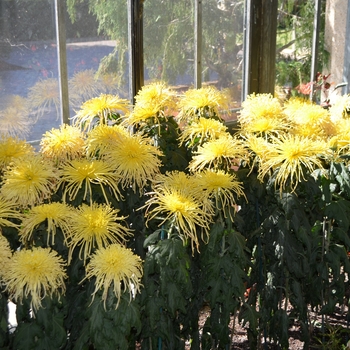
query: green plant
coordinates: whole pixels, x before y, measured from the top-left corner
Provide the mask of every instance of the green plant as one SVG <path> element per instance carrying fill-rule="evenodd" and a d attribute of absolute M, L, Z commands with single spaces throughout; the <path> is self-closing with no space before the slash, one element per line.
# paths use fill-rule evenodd
<path fill-rule="evenodd" d="M 344 301 L 345 292 L 349 287 L 350 177 L 348 159 L 350 144 L 350 125 L 347 114 L 347 98 L 328 110 L 307 101 L 291 100 L 283 106 L 269 94 L 250 95 L 244 103 L 234 134 L 229 133 L 221 118 L 221 108 L 228 105 L 227 94 L 212 87 L 190 90 L 179 97 L 166 84 L 159 82 L 142 87 L 132 107 L 117 96 L 101 96 L 86 102 L 73 120 L 74 125 L 65 125 L 44 134 L 38 151 L 23 141 L 6 136 L 0 138 L 1 187 L 0 192 L 0 241 L 1 315 L 0 342 L 2 347 L 21 349 L 134 349 L 136 344 L 143 349 L 184 349 L 189 343 L 192 349 L 227 349 L 232 339 L 231 319 L 236 319 L 245 326 L 251 349 L 258 348 L 262 338 L 284 349 L 289 346 L 289 326 L 298 322 L 306 350 L 310 346 L 311 310 L 318 316 L 325 317 Z M 7 299 L 17 304 L 17 328 L 11 333 L 7 324 Z M 208 314 L 202 329 L 199 324 L 199 315 L 204 308 Z"/>

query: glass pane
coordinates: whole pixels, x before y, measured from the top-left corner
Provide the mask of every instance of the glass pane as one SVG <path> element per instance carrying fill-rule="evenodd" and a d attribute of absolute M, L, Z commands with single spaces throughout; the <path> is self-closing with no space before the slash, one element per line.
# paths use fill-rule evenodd
<path fill-rule="evenodd" d="M 194 39 L 194 33 L 193 0 L 177 0 L 169 1 L 149 0 L 144 2 L 144 49 L 145 71 L 145 84 L 151 80 L 161 80 L 169 84 L 187 88 L 193 84 L 194 80 L 193 75 Z"/>
<path fill-rule="evenodd" d="M 128 68 L 127 51 L 128 47 L 127 14 L 127 2 L 122 0 L 104 2 L 68 0 L 68 8 L 69 18 L 67 22 L 67 54 L 70 104 L 73 114 L 86 100 L 97 97 L 101 94 L 117 94 L 124 98 L 128 98 Z"/>
<path fill-rule="evenodd" d="M 0 132 L 8 131 L 12 134 L 31 141 L 41 139 L 42 134 L 61 124 L 58 76 L 58 64 L 55 25 L 55 17 L 54 0 L 39 0 L 35 1 L 15 0 L 13 1 L 0 1 Z M 126 2 L 120 0 L 120 6 L 111 0 L 105 5 L 95 2 L 70 0 L 68 4 L 68 11 L 66 15 L 67 59 L 69 86 L 69 99 L 72 117 L 85 100 L 98 96 L 102 93 L 118 94 L 128 99 L 127 40 L 127 11 Z"/>
<path fill-rule="evenodd" d="M 311 91 L 311 67 L 312 53 L 313 25 L 315 9 L 315 0 L 304 1 L 286 0 L 279 0 L 278 11 L 277 46 L 276 69 L 276 91 L 282 100 L 294 96 L 298 96 L 308 99 Z M 324 49 L 324 21 L 326 1 L 321 1 L 321 8 L 319 40 L 317 67 L 317 71 L 322 72 L 322 66 L 326 63 L 327 55 Z M 320 88 L 323 82 L 320 79 L 315 86 L 316 100 L 320 101 Z"/>
<path fill-rule="evenodd" d="M 60 105 L 57 75 L 57 59 L 54 20 L 54 7 L 52 1 L 0 1 L 0 43 L 1 47 L 0 54 L 0 133 L 8 132 L 13 136 L 35 140 L 39 139 L 44 132 L 60 122 L 58 113 Z"/>
<path fill-rule="evenodd" d="M 231 97 L 231 108 L 235 108 L 240 107 L 241 101 L 241 95 L 243 59 L 243 37 L 244 1 L 230 0 L 206 0 L 202 1 L 203 11 L 203 41 L 202 54 L 203 80 L 204 84 L 214 85 L 220 89 L 228 89 Z M 234 118 L 234 115 L 229 115 L 228 119 Z"/>

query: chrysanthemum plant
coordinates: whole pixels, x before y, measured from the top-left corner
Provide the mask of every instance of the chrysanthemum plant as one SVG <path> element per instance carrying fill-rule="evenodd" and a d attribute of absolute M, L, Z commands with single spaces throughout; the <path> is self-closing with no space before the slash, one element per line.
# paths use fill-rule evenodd
<path fill-rule="evenodd" d="M 243 188 L 234 171 L 246 154 L 242 141 L 228 133 L 219 112 L 227 106 L 226 94 L 210 87 L 186 92 L 183 96 L 178 96 L 164 83 L 154 83 L 142 88 L 133 107 L 117 96 L 103 95 L 84 102 L 70 125 L 63 125 L 44 134 L 37 152 L 24 141 L 3 135 L 0 153 L 1 177 L 0 204 L 1 248 L 2 323 L 10 326 L 1 330 L 1 346 L 19 349 L 116 349 L 155 348 L 182 349 L 188 341 L 194 348 L 228 344 L 230 339 L 230 316 L 237 311 L 244 295 L 246 258 L 244 237 L 233 229 L 238 200 L 245 197 Z M 206 323 L 206 334 L 201 338 L 198 323 L 199 314 L 205 306 L 212 311 Z M 8 324 L 7 300 L 16 305 L 17 325 Z"/>
<path fill-rule="evenodd" d="M 344 96 L 328 110 L 301 99 L 292 99 L 282 104 L 269 94 L 250 95 L 244 103 L 239 119 L 239 132 L 244 140 L 250 153 L 249 161 L 241 165 L 238 174 L 244 185 L 247 202 L 242 202 L 239 214 L 242 220 L 236 220 L 237 227 L 247 237 L 247 246 L 252 253 L 248 287 L 250 291 L 246 303 L 241 308 L 241 317 L 248 326 L 251 347 L 256 349 L 260 338 L 272 339 L 283 348 L 288 349 L 288 329 L 295 322 L 299 323 L 305 349 L 309 348 L 310 335 L 318 315 L 325 315 L 334 312 L 336 306 L 343 305 L 345 293 L 349 286 L 347 276 L 350 267 L 347 253 L 350 248 L 349 231 L 350 189 L 348 160 L 349 142 L 348 96 Z M 311 316 L 311 310 L 316 313 L 315 320 Z M 253 315 L 252 310 L 259 310 L 258 314 Z"/>
<path fill-rule="evenodd" d="M 39 151 L 35 150 L 24 141 L 3 135 L 0 140 L 1 187 L 0 192 L 0 292 L 0 348 L 20 349 L 184 349 L 186 345 L 192 349 L 229 348 L 233 334 L 232 319 L 240 321 L 246 326 L 251 348 L 257 348 L 263 335 L 288 349 L 288 325 L 295 320 L 301 323 L 307 349 L 310 323 L 309 306 L 321 313 L 331 312 L 337 303 L 341 303 L 347 284 L 349 239 L 350 183 L 347 155 L 350 143 L 350 127 L 346 98 L 327 111 L 318 106 L 299 100 L 290 101 L 283 106 L 270 95 L 252 95 L 244 102 L 235 133 L 229 132 L 220 114 L 228 106 L 226 94 L 211 87 L 190 90 L 179 97 L 164 83 L 153 83 L 142 88 L 136 97 L 135 106 L 129 106 L 125 100 L 113 95 L 101 95 L 85 102 L 72 121 L 72 125 L 64 125 L 43 135 Z M 16 305 L 17 325 L 8 320 L 8 300 Z M 199 317 L 205 323 L 200 328 Z"/>

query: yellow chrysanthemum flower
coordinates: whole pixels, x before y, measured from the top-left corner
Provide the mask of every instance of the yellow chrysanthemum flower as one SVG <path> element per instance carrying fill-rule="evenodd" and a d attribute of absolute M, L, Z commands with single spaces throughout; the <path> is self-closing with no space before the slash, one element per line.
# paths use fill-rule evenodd
<path fill-rule="evenodd" d="M 65 292 L 65 285 L 64 281 L 66 277 L 65 268 L 66 262 L 55 252 L 48 248 L 37 247 L 30 250 L 24 250 L 16 251 L 13 255 L 10 262 L 7 266 L 7 270 L 4 271 L 3 280 L 10 295 L 10 298 L 20 303 L 24 298 L 30 298 L 33 311 L 38 310 L 41 306 L 41 300 L 47 296 L 59 295 Z"/>
<path fill-rule="evenodd" d="M 43 156 L 56 162 L 63 162 L 74 159 L 82 157 L 85 151 L 85 143 L 83 134 L 80 129 L 76 127 L 64 124 L 58 129 L 52 129 L 44 134 L 42 138 L 40 143 L 41 147 L 40 151 Z"/>
<path fill-rule="evenodd" d="M 71 261 L 73 252 L 76 247 L 80 246 L 79 257 L 83 259 L 85 264 L 93 248 L 100 248 L 105 247 L 112 243 L 124 243 L 128 237 L 132 234 L 130 229 L 118 222 L 125 220 L 125 217 L 117 215 L 120 210 L 114 209 L 107 205 L 102 205 L 95 203 L 89 206 L 84 204 L 77 208 L 72 214 L 72 218 L 71 233 L 69 243 L 69 262 Z"/>
<path fill-rule="evenodd" d="M 157 175 L 152 181 L 152 186 L 159 189 L 166 188 L 177 190 L 180 190 L 184 188 L 193 189 L 194 189 L 194 178 L 190 175 L 182 171 L 174 170 L 175 171 L 167 172 L 164 174 L 157 174 Z"/>
<path fill-rule="evenodd" d="M 349 151 L 350 147 L 350 119 L 348 118 L 347 118 L 340 121 L 335 125 L 336 131 L 334 132 L 334 136 L 329 139 L 329 143 L 330 147 L 331 148 L 339 154 L 341 154 Z"/>
<path fill-rule="evenodd" d="M 0 196 L 0 227 L 16 227 L 19 226 L 10 219 L 17 219 L 21 220 L 23 218 L 21 213 L 16 207 L 15 203 L 8 199 L 6 199 Z"/>
<path fill-rule="evenodd" d="M 167 222 L 177 229 L 180 238 L 185 242 L 190 238 L 192 251 L 195 247 L 198 251 L 199 241 L 197 231 L 201 231 L 202 237 L 205 241 L 208 237 L 209 225 L 212 220 L 211 212 L 204 210 L 202 204 L 204 203 L 193 195 L 192 190 L 188 191 L 187 187 L 181 190 L 164 187 L 163 189 L 160 188 L 151 193 L 152 197 L 147 201 L 145 206 L 149 208 L 150 210 L 146 212 L 147 222 L 155 218 L 163 218 L 159 226 L 160 226 Z"/>
<path fill-rule="evenodd" d="M 47 223 L 47 245 L 49 245 L 50 237 L 51 235 L 51 244 L 54 245 L 55 241 L 56 229 L 60 228 L 65 236 L 69 235 L 70 229 L 72 208 L 66 204 L 57 202 L 52 203 L 39 205 L 32 208 L 26 213 L 23 219 L 19 232 L 19 234 L 23 242 L 32 240 L 33 235 L 33 231 L 42 223 Z"/>
<path fill-rule="evenodd" d="M 314 103 L 308 99 L 297 97 L 291 97 L 290 99 L 284 102 L 284 111 L 287 117 L 291 119 L 293 119 L 293 116 L 299 112 L 297 111 L 305 105 L 305 104 L 310 105 L 311 105 Z"/>
<path fill-rule="evenodd" d="M 96 124 L 107 124 L 111 114 L 119 114 L 123 111 L 125 113 L 129 111 L 129 101 L 121 98 L 118 95 L 102 94 L 99 97 L 93 98 L 83 103 L 83 104 L 80 110 L 72 119 L 72 124 L 85 130 L 89 130 Z"/>
<path fill-rule="evenodd" d="M 240 136 L 242 136 L 244 140 L 244 144 L 247 149 L 248 154 L 249 154 L 247 158 L 250 164 L 251 170 L 253 170 L 255 166 L 257 166 L 266 159 L 267 154 L 273 152 L 270 142 L 268 141 L 266 137 L 262 137 L 255 134 L 244 134 Z M 279 138 L 281 135 L 279 133 Z"/>
<path fill-rule="evenodd" d="M 238 117 L 238 120 L 242 126 L 244 128 L 254 121 L 269 119 L 283 121 L 285 118 L 282 107 L 278 99 L 273 97 L 271 94 L 250 94 L 242 104 L 242 108 Z"/>
<path fill-rule="evenodd" d="M 38 118 L 42 117 L 44 113 L 54 107 L 58 118 L 59 113 L 60 101 L 59 85 L 58 80 L 53 78 L 43 80 L 39 80 L 33 87 L 29 88 L 28 97 L 30 108 L 34 110 Z"/>
<path fill-rule="evenodd" d="M 2 184 L 0 192 L 6 200 L 12 200 L 23 207 L 32 206 L 41 203 L 52 195 L 57 188 L 58 178 L 57 170 L 52 163 L 48 161 L 44 161 L 42 157 L 38 155 L 34 155 L 29 157 L 16 158 L 4 173 Z"/>
<path fill-rule="evenodd" d="M 151 144 L 151 140 L 145 138 L 138 134 L 133 134 L 126 137 L 119 143 L 117 147 L 111 148 L 105 151 L 106 158 L 121 177 L 121 183 L 124 188 L 130 186 L 136 191 L 136 185 L 141 190 L 147 183 L 150 180 L 159 172 L 159 167 L 161 166 L 161 162 L 159 158 L 163 153 L 155 146 Z"/>
<path fill-rule="evenodd" d="M 205 210 L 211 213 L 213 212 L 212 207 L 212 203 L 208 200 L 208 196 L 204 193 L 202 188 L 198 184 L 196 175 L 188 174 L 182 171 L 173 170 L 175 171 L 167 172 L 164 174 L 158 174 L 152 181 L 152 188 L 156 191 L 164 191 L 165 188 L 171 191 L 185 191 L 185 194 L 193 196 L 201 202 Z"/>
<path fill-rule="evenodd" d="M 248 123 L 242 123 L 241 126 L 242 131 L 248 133 L 264 134 L 268 134 L 268 135 L 272 134 L 279 135 L 289 129 L 289 125 L 286 121 L 281 118 L 276 118 L 268 116 L 262 116 L 252 120 Z"/>
<path fill-rule="evenodd" d="M 266 138 L 264 137 L 258 136 L 255 134 L 246 134 L 242 136 L 244 137 L 244 142 L 249 151 L 250 155 L 257 156 L 261 159 L 262 159 L 266 156 L 267 152 L 271 152 L 270 144 Z"/>
<path fill-rule="evenodd" d="M 2 277 L 5 272 L 8 268 L 8 265 L 12 256 L 12 254 L 10 246 L 8 241 L 0 232 L 0 283 L 2 278 Z"/>
<path fill-rule="evenodd" d="M 140 282 L 143 274 L 142 261 L 139 256 L 135 255 L 132 251 L 118 244 L 112 244 L 105 248 L 99 248 L 91 258 L 90 262 L 86 265 L 86 275 L 85 279 L 95 278 L 95 289 L 92 295 L 93 299 L 98 291 L 103 289 L 102 300 L 106 303 L 109 288 L 113 286 L 113 291 L 118 301 L 117 300 L 116 308 L 118 307 L 122 293 L 128 292 L 131 300 L 136 293 L 140 292 L 141 284 Z"/>
<path fill-rule="evenodd" d="M 238 196 L 244 196 L 244 193 L 242 183 L 238 181 L 234 173 L 228 173 L 224 171 L 220 170 L 206 170 L 202 172 L 196 173 L 197 182 L 197 186 L 205 195 L 209 199 L 215 200 L 214 201 L 217 209 L 222 209 L 228 206 L 235 208 L 236 203 L 234 195 Z"/>
<path fill-rule="evenodd" d="M 101 159 L 76 159 L 62 166 L 62 177 L 60 182 L 64 187 L 63 197 L 65 201 L 68 194 L 70 202 L 75 199 L 80 189 L 84 188 L 83 200 L 86 200 L 88 194 L 91 202 L 93 193 L 91 184 L 95 184 L 99 185 L 107 203 L 109 202 L 105 189 L 106 186 L 111 189 L 114 195 L 117 199 L 122 198 L 118 185 L 120 181 L 119 177 L 109 163 Z"/>
<path fill-rule="evenodd" d="M 224 111 L 228 109 L 229 100 L 229 96 L 226 90 L 220 91 L 216 88 L 212 86 L 208 86 L 197 89 L 190 89 L 186 91 L 182 97 L 179 102 L 180 112 L 178 116 L 178 120 L 185 120 L 189 121 L 195 119 L 199 117 L 214 118 L 220 118 L 220 111 Z"/>
<path fill-rule="evenodd" d="M 305 172 L 312 173 L 316 168 L 323 169 L 322 158 L 327 157 L 329 150 L 326 142 L 296 135 L 285 134 L 281 137 L 273 139 L 271 146 L 273 151 L 268 153 L 265 158 L 263 163 L 260 164 L 259 174 L 258 178 L 262 180 L 271 170 L 276 170 L 277 174 L 275 180 L 275 187 L 279 187 L 282 192 L 289 180 L 293 192 L 295 190 L 299 182 L 305 179 Z"/>
<path fill-rule="evenodd" d="M 211 140 L 205 143 L 201 146 L 198 149 L 194 154 L 193 158 L 189 165 L 189 169 L 194 172 L 203 170 L 206 167 L 214 167 L 220 169 L 223 167 L 225 169 L 230 169 L 231 167 L 240 163 L 240 161 L 246 157 L 246 152 L 241 142 L 229 134 L 225 134 L 227 135 L 222 136 L 217 139 Z"/>
<path fill-rule="evenodd" d="M 345 119 L 349 118 L 350 114 L 350 94 L 346 94 L 348 95 L 337 96 L 337 97 L 329 109 L 330 117 L 331 115 L 331 120 L 335 123 L 341 122 L 344 118 Z"/>
<path fill-rule="evenodd" d="M 182 132 L 180 138 L 179 136 L 180 145 L 187 142 L 191 145 L 197 142 L 201 144 L 205 141 L 218 138 L 227 132 L 227 127 L 220 121 L 214 119 L 210 119 L 202 117 L 199 117 L 198 119 L 185 126 Z"/>
<path fill-rule="evenodd" d="M 118 147 L 119 143 L 121 143 L 125 137 L 129 137 L 130 133 L 126 128 L 120 125 L 115 125 L 111 126 L 103 124 L 100 124 L 94 128 L 88 133 L 86 143 L 86 151 L 88 156 L 101 155 L 107 150 L 111 148 Z"/>
<path fill-rule="evenodd" d="M 327 110 L 318 105 L 305 102 L 306 103 L 301 103 L 298 101 L 294 102 L 292 101 L 286 104 L 285 112 L 293 126 L 291 130 L 292 133 L 307 137 L 315 138 L 320 137 L 325 138 L 328 134 L 332 134 L 330 116 Z"/>
<path fill-rule="evenodd" d="M 164 82 L 158 82 L 143 86 L 135 97 L 135 105 L 133 111 L 127 117 L 124 122 L 127 125 L 135 125 L 145 123 L 148 119 L 152 118 L 152 121 L 155 125 L 160 123 L 159 117 L 166 117 L 174 111 L 176 107 L 175 92 L 170 89 Z"/>
<path fill-rule="evenodd" d="M 35 154 L 34 148 L 24 140 L 20 140 L 16 138 L 6 136 L 1 138 L 0 139 L 0 171 L 6 168 L 10 163 L 10 162 L 16 158 L 31 156 Z"/>

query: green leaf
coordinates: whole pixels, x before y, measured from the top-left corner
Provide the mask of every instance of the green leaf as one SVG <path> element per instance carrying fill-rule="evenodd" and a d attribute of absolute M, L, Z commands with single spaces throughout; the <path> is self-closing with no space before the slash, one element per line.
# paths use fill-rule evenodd
<path fill-rule="evenodd" d="M 144 244 L 144 248 L 146 248 L 151 245 L 155 244 L 159 239 L 160 238 L 160 234 L 161 230 L 157 230 L 151 234 L 145 239 Z"/>
<path fill-rule="evenodd" d="M 249 324 L 249 328 L 253 330 L 258 330 L 258 325 L 259 313 L 255 308 L 250 305 L 246 303 L 243 303 L 239 316 L 239 320 L 243 320 L 243 326 L 245 326 L 248 322 Z"/>
<path fill-rule="evenodd" d="M 349 229 L 349 220 L 350 206 L 350 202 L 344 199 L 340 199 L 336 201 L 333 201 L 326 206 L 324 213 L 327 218 L 336 220 L 338 226 L 340 226 L 347 230 Z"/>
<path fill-rule="evenodd" d="M 35 349 L 45 350 L 45 347 L 43 347 L 43 340 L 44 336 L 43 331 L 39 325 L 35 323 L 23 323 L 18 325 L 14 334 L 14 338 L 13 345 L 14 349 L 19 350 L 37 350 Z"/>

